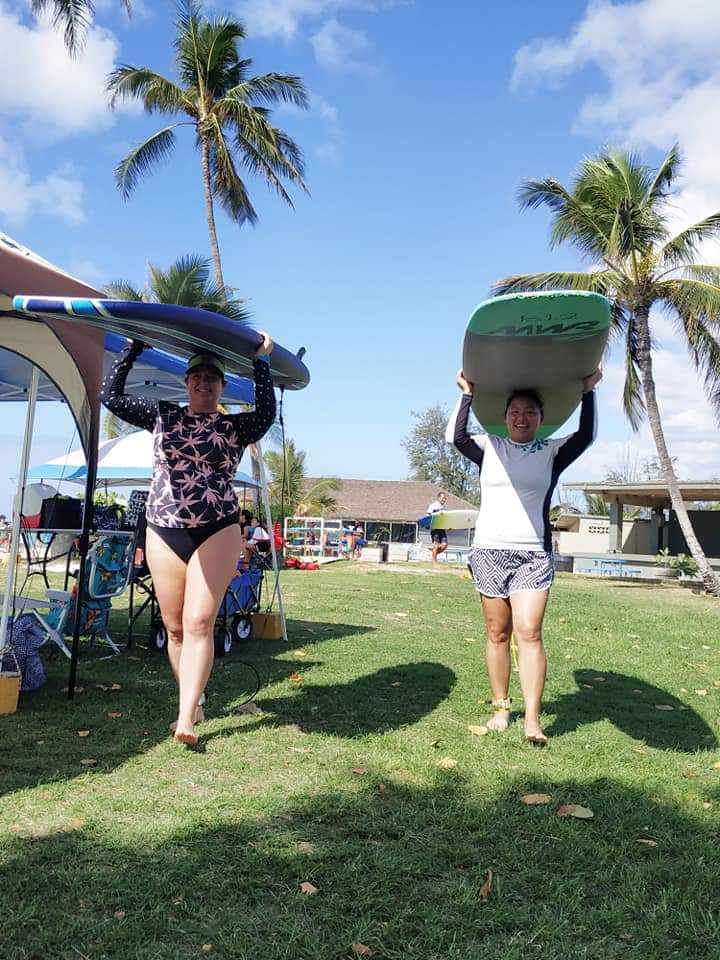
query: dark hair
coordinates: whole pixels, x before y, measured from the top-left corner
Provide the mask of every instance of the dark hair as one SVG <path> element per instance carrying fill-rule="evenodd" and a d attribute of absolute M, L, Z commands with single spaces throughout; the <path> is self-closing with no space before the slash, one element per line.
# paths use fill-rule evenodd
<path fill-rule="evenodd" d="M 253 515 L 252 512 L 246 509 L 241 509 L 240 513 L 243 518 L 248 522 L 251 520 Z"/>
<path fill-rule="evenodd" d="M 538 408 L 541 415 L 541 419 L 544 418 L 544 404 L 538 392 L 530 388 L 528 389 L 518 389 L 513 391 L 509 396 L 507 400 L 504 413 L 506 414 L 512 402 L 519 397 L 528 399 L 534 403 Z"/>

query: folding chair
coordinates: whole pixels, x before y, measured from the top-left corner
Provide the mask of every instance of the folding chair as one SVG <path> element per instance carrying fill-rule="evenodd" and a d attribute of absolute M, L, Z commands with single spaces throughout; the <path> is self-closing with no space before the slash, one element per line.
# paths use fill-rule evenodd
<path fill-rule="evenodd" d="M 109 646 L 113 655 L 121 651 L 110 635 L 108 625 L 112 598 L 119 596 L 127 589 L 131 577 L 134 540 L 133 536 L 116 533 L 100 537 L 88 552 L 83 593 L 84 597 L 81 612 L 80 634 L 94 641 L 99 641 Z M 78 584 L 71 591 L 48 589 L 46 601 L 18 597 L 14 600 L 16 608 L 28 610 L 33 613 L 49 637 L 68 658 L 71 654 L 64 638 L 73 635 Z"/>

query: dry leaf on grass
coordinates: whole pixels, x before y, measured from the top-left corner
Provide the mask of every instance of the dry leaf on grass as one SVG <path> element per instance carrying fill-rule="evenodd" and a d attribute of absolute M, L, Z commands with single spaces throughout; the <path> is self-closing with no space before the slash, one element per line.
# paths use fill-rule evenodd
<path fill-rule="evenodd" d="M 115 919 L 119 920 L 123 919 L 126 915 L 126 911 L 122 910 L 116 910 L 113 915 Z"/>
<path fill-rule="evenodd" d="M 261 712 L 261 710 L 258 705 L 254 702 L 250 701 L 250 702 L 239 705 L 237 712 L 243 714 L 257 714 Z"/>
<path fill-rule="evenodd" d="M 391 686 L 394 687 L 399 687 L 401 686 L 401 682 L 399 681 L 398 681 L 391 683 Z"/>
<path fill-rule="evenodd" d="M 545 793 L 531 793 L 521 797 L 522 802 L 528 805 L 542 805 L 550 803 L 552 800 L 552 795 Z"/>
<path fill-rule="evenodd" d="M 110 690 L 111 689 L 108 685 L 100 683 L 96 683 L 96 688 L 104 692 L 106 692 Z"/>
<path fill-rule="evenodd" d="M 456 759 L 446 756 L 437 761 L 437 766 L 441 769 L 452 769 L 458 766 L 458 762 Z"/>
<path fill-rule="evenodd" d="M 491 869 L 488 869 L 486 878 L 479 890 L 478 895 L 480 899 L 487 900 L 492 890 L 493 878 L 493 873 Z"/>
<path fill-rule="evenodd" d="M 655 709 L 659 711 L 672 711 L 675 709 L 672 705 L 664 704 L 655 704 Z"/>
<path fill-rule="evenodd" d="M 294 683 L 302 683 L 304 679 L 302 675 L 296 672 L 294 672 L 289 676 L 289 680 Z"/>
<path fill-rule="evenodd" d="M 437 738 L 430 742 L 430 746 L 434 748 L 438 748 L 441 743 L 441 739 Z"/>
<path fill-rule="evenodd" d="M 657 847 L 657 842 L 651 839 L 645 838 L 637 838 L 636 843 L 652 847 Z"/>
<path fill-rule="evenodd" d="M 707 695 L 707 689 L 696 689 L 695 692 L 697 695 L 703 697 Z"/>
<path fill-rule="evenodd" d="M 367 957 L 371 957 L 374 955 L 374 951 L 368 946 L 362 943 L 353 943 L 351 947 L 352 952 L 357 956 Z"/>
<path fill-rule="evenodd" d="M 90 734 L 90 730 L 78 730 L 77 733 L 79 737 L 83 738 L 87 738 Z"/>
<path fill-rule="evenodd" d="M 303 853 L 307 854 L 311 854 L 315 852 L 315 846 L 313 843 L 306 841 L 300 841 L 298 844 L 298 850 Z"/>
<path fill-rule="evenodd" d="M 294 656 L 299 657 L 304 657 L 308 654 L 303 650 L 296 650 L 294 651 L 293 652 Z"/>
<path fill-rule="evenodd" d="M 379 783 L 377 787 L 378 793 L 381 797 L 384 797 L 386 792 L 386 788 L 384 783 Z"/>
<path fill-rule="evenodd" d="M 409 613 L 405 612 L 398 612 L 394 614 L 396 615 L 394 616 L 403 617 L 407 617 Z"/>
<path fill-rule="evenodd" d="M 300 883 L 300 892 L 307 895 L 311 895 L 316 894 L 319 892 L 317 887 L 308 881 Z"/>
<path fill-rule="evenodd" d="M 361 767 L 355 767 L 357 768 L 353 768 L 351 772 L 355 775 L 360 776 L 364 775 L 368 772 L 367 768 Z"/>
<path fill-rule="evenodd" d="M 291 746 L 288 749 L 292 752 L 303 754 L 307 754 L 312 752 L 311 748 L 302 748 Z"/>
<path fill-rule="evenodd" d="M 592 685 L 591 684 L 584 683 L 583 682 L 582 687 L 588 689 L 593 689 Z"/>
<path fill-rule="evenodd" d="M 707 810 L 711 808 L 713 804 L 709 801 L 704 801 L 702 805 L 703 809 Z"/>
<path fill-rule="evenodd" d="M 112 711 L 107 714 L 108 718 L 110 718 L 114 719 L 123 717 L 123 712 Z"/>
<path fill-rule="evenodd" d="M 682 775 L 686 779 L 697 779 L 698 774 L 691 770 L 685 770 Z"/>
<path fill-rule="evenodd" d="M 122 686 L 118 683 L 113 683 L 110 688 L 111 691 L 118 691 L 122 690 Z"/>
<path fill-rule="evenodd" d="M 75 686 L 74 691 L 75 694 L 81 694 L 85 692 L 85 688 L 80 686 Z M 62 693 L 66 693 L 70 692 L 68 687 L 64 687 L 63 689 L 62 687 Z"/>
<path fill-rule="evenodd" d="M 213 944 L 207 943 L 206 943 L 202 945 L 201 949 L 202 953 L 207 954 L 209 954 L 213 949 Z"/>
<path fill-rule="evenodd" d="M 714 769 L 719 769 L 720 771 L 720 761 L 717 762 L 713 764 Z"/>
<path fill-rule="evenodd" d="M 84 758 L 80 760 L 80 765 L 87 767 L 95 767 L 97 764 L 97 760 L 94 758 Z"/>
<path fill-rule="evenodd" d="M 487 735 L 489 731 L 487 727 L 483 725 L 469 725 L 467 728 L 472 735 L 480 737 Z"/>
<path fill-rule="evenodd" d="M 591 809 L 575 804 L 566 804 L 560 806 L 557 811 L 557 815 L 561 817 L 571 817 L 579 819 L 591 819 L 594 817 L 594 813 Z"/>

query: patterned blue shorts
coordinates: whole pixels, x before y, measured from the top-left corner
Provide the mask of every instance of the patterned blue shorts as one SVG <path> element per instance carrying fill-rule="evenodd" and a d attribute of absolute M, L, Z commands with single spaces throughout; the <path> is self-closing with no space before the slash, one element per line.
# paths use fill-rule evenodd
<path fill-rule="evenodd" d="M 507 598 L 514 593 L 524 591 L 548 591 L 554 581 L 554 563 L 552 551 L 529 551 L 473 548 L 468 555 L 468 565 L 474 580 L 476 590 L 485 596 Z"/>

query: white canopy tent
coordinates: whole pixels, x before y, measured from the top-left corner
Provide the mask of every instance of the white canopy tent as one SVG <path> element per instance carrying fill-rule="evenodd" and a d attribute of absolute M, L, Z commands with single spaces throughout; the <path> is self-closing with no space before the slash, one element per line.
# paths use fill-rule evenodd
<path fill-rule="evenodd" d="M 152 477 L 153 459 L 153 437 L 147 430 L 136 430 L 99 443 L 96 480 L 108 487 L 148 486 Z M 33 480 L 79 483 L 84 485 L 86 472 L 86 461 L 84 449 L 79 448 L 67 454 L 31 468 L 28 473 L 28 479 Z M 238 470 L 235 477 L 236 487 L 256 488 L 258 484 L 248 473 Z"/>

